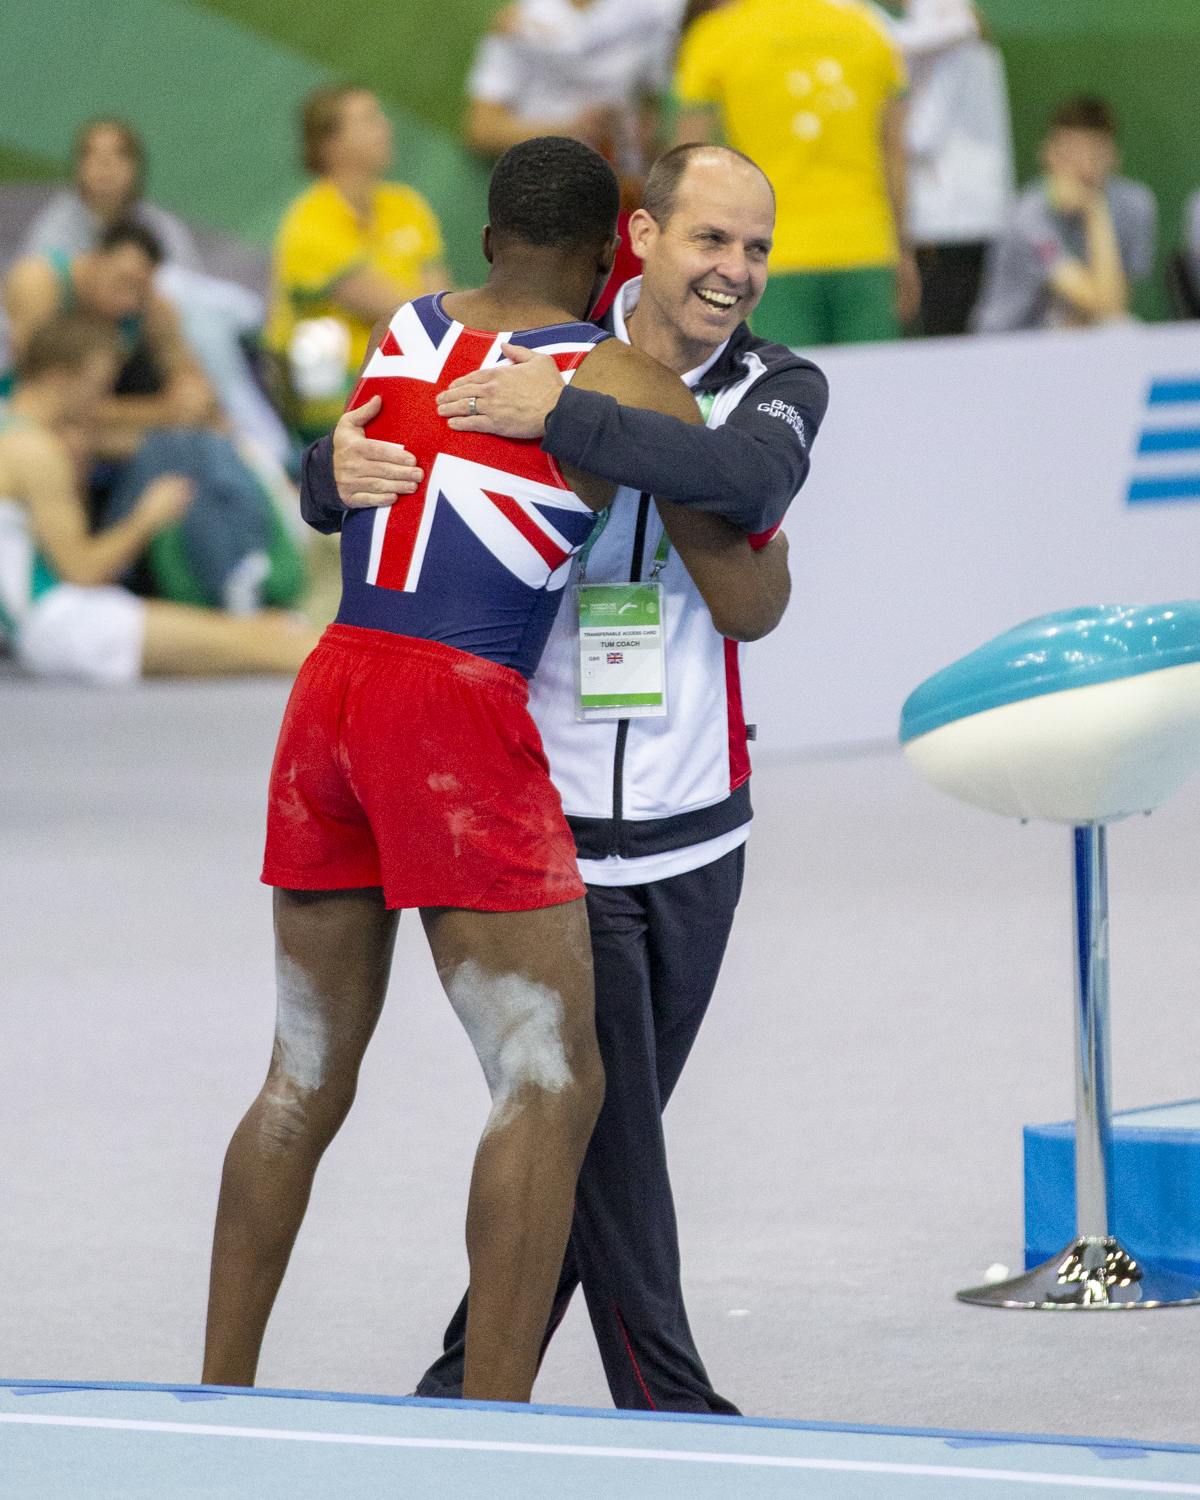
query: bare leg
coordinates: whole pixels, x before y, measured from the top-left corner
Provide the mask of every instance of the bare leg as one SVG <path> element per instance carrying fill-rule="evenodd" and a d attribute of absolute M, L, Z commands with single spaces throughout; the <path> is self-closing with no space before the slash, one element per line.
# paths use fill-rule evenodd
<path fill-rule="evenodd" d="M 274 893 L 278 994 L 277 1028 L 270 1068 L 263 1089 L 236 1130 L 226 1155 L 214 1237 L 203 1382 L 214 1384 L 253 1386 L 263 1334 L 309 1199 L 317 1164 L 353 1104 L 360 1062 L 376 1025 L 386 991 L 399 913 L 387 911 L 380 889 Z"/>
<path fill-rule="evenodd" d="M 463 1395 L 469 1399 L 528 1401 L 569 1233 L 577 1175 L 603 1098 L 603 1070 L 595 1036 L 592 964 L 585 905 L 582 900 L 529 912 L 491 913 L 440 908 L 421 911 L 441 980 L 479 1055 L 494 1103 L 476 1156 L 469 1199 L 466 1238 L 471 1271 Z"/>
<path fill-rule="evenodd" d="M 160 601 L 147 601 L 142 666 L 144 675 L 210 676 L 255 673 L 294 675 L 319 638 L 319 634 L 284 611 L 267 611 L 245 617 Z"/>

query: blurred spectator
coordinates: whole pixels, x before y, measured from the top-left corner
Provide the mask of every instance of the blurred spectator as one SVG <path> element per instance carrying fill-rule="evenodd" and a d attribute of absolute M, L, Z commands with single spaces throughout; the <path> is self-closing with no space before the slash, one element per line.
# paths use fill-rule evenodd
<path fill-rule="evenodd" d="M 13 351 L 18 360 L 34 331 L 56 313 L 80 309 L 110 323 L 118 334 L 124 358 L 113 395 L 101 404 L 95 415 L 98 428 L 97 451 L 105 458 L 126 458 L 138 449 L 148 428 L 205 425 L 219 417 L 214 392 L 186 344 L 176 312 L 153 288 L 153 276 L 163 252 L 152 233 L 139 224 L 119 223 L 104 230 L 96 247 L 72 255 L 56 250 L 17 261 L 5 281 L 5 303 L 10 322 Z"/>
<path fill-rule="evenodd" d="M 657 101 L 669 84 L 672 57 L 685 0 L 517 0 L 497 15 L 490 33 L 480 42 L 468 81 L 467 141 L 475 150 L 496 157 L 516 143 L 544 135 L 567 135 L 587 142 L 612 162 L 622 183 L 622 201 L 618 227 L 621 239 L 612 275 L 592 314 L 601 317 L 621 284 L 640 273 L 640 263 L 628 247 L 627 218 L 640 204 L 644 173 L 656 153 Z"/>
<path fill-rule="evenodd" d="M 256 382 L 240 341 L 261 328 L 264 314 L 261 298 L 236 284 L 202 274 L 201 258 L 190 231 L 175 215 L 139 199 L 147 164 L 143 141 L 126 121 L 102 118 L 85 124 L 76 135 L 76 189 L 56 195 L 26 230 L 20 254 L 24 256 L 77 255 L 94 249 L 103 232 L 117 223 L 136 222 L 151 232 L 162 248 L 164 262 L 155 279 L 157 289 L 178 312 L 190 344 L 217 391 L 223 409 L 238 429 L 283 464 L 290 457 L 290 443 L 283 426 Z"/>
<path fill-rule="evenodd" d="M 17 388 L 10 403 L 0 408 L 0 631 L 9 638 L 23 667 L 37 675 L 74 677 L 102 685 L 120 685 L 145 674 L 205 675 L 256 671 L 294 674 L 316 637 L 281 613 L 242 619 L 141 598 L 114 584 L 145 546 L 177 523 L 192 502 L 193 486 L 181 475 L 161 475 L 141 490 L 125 518 L 92 535 L 76 478 L 76 457 L 65 434 L 81 435 L 108 398 L 122 349 L 111 323 L 78 313 L 51 317 L 25 340 L 19 362 Z"/>
<path fill-rule="evenodd" d="M 655 100 L 669 84 L 671 58 L 684 8 L 683 0 L 517 0 L 498 14 L 490 34 L 480 43 L 468 81 L 467 141 L 474 149 L 496 157 L 517 143 L 546 134 L 578 137 L 608 157 L 622 177 L 642 177 L 654 152 Z"/>
<path fill-rule="evenodd" d="M 1184 209 L 1184 252 L 1186 260 L 1186 270 L 1194 302 L 1200 306 L 1200 192 L 1196 192 L 1188 200 Z"/>
<path fill-rule="evenodd" d="M 153 289 L 153 275 L 162 253 L 153 235 L 140 224 L 116 224 L 102 233 L 96 249 L 71 257 L 59 252 L 22 259 L 10 270 L 4 291 L 18 365 L 37 330 L 60 313 L 83 312 L 109 326 L 123 358 L 113 391 L 89 410 L 92 456 L 111 461 L 93 479 L 95 517 L 109 525 L 127 516 L 144 488 L 162 472 L 184 473 L 196 483 L 196 500 L 181 525 L 156 538 L 149 554 L 150 575 L 143 586 L 176 601 L 250 611 L 264 604 L 290 605 L 305 588 L 305 569 L 270 486 L 233 446 L 212 388 L 187 345 L 176 311 Z"/>
<path fill-rule="evenodd" d="M 357 377 L 373 325 L 412 297 L 449 288 L 439 224 L 424 198 L 411 187 L 382 180 L 393 155 L 392 126 L 375 96 L 360 86 L 348 85 L 320 89 L 302 107 L 303 164 L 320 178 L 294 201 L 283 218 L 275 243 L 273 299 L 266 341 L 284 365 L 291 395 L 289 417 L 306 443 L 333 429 Z"/>
<path fill-rule="evenodd" d="M 1003 60 L 975 6 L 967 0 L 906 0 L 903 18 L 892 22 L 893 33 L 903 50 L 911 75 L 906 136 L 908 155 L 908 231 L 916 251 L 922 284 L 918 331 L 930 336 L 964 334 L 979 292 L 987 246 L 1001 235 L 1014 193 L 1012 133 Z"/>
<path fill-rule="evenodd" d="M 741 0 L 701 16 L 682 40 L 675 89 L 682 109 L 676 143 L 707 140 L 719 118 L 728 142 L 760 164 L 776 189 L 778 208 L 770 281 L 752 320 L 756 333 L 793 346 L 889 339 L 918 310 L 919 282 L 914 256 L 900 243 L 905 217 L 904 106 L 899 97 L 908 83 L 904 64 L 882 14 L 859 0 Z"/>
<path fill-rule="evenodd" d="M 265 312 L 264 298 L 240 284 L 195 272 L 175 264 L 161 265 L 155 276 L 155 289 L 176 309 L 186 342 L 213 386 L 222 409 L 235 430 L 284 468 L 292 461 L 292 440 L 266 392 L 276 395 L 271 373 L 256 368 L 266 361 L 260 345 Z"/>
<path fill-rule="evenodd" d="M 1154 264 L 1157 217 L 1156 199 L 1148 186 L 1113 174 L 1119 162 L 1116 118 L 1105 100 L 1085 95 L 1062 104 L 1055 112 L 1041 154 L 1044 176 L 1021 193 L 1003 234 L 990 255 L 984 291 L 971 322 L 982 333 L 1044 327 L 1087 326 L 1129 316 L 1129 284 L 1149 276 Z"/>
<path fill-rule="evenodd" d="M 20 253 L 25 256 L 42 255 L 57 251 L 73 256 L 93 249 L 103 231 L 118 222 L 135 221 L 150 231 L 162 247 L 164 260 L 198 272 L 204 268 L 191 232 L 182 221 L 165 210 L 141 199 L 148 162 L 143 142 L 131 125 L 120 119 L 101 118 L 85 123 L 77 133 L 74 152 L 75 188 L 56 194 L 28 228 Z"/>

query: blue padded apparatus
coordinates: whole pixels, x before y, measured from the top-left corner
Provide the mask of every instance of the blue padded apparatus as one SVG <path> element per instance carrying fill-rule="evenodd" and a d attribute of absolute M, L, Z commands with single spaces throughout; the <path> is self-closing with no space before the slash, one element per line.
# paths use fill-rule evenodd
<path fill-rule="evenodd" d="M 902 745 L 945 725 L 989 709 L 1035 697 L 1116 680 L 1170 667 L 1200 662 L 1200 601 L 1184 601 L 1150 606 L 1085 606 L 1037 617 L 1001 635 L 927 679 L 906 700 L 902 712 L 899 740 Z"/>

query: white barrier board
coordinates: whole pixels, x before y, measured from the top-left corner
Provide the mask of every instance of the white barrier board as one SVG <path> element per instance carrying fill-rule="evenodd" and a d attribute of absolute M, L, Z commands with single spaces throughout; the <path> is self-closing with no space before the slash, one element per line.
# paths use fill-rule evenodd
<path fill-rule="evenodd" d="M 812 355 L 831 380 L 830 412 L 814 447 L 812 473 L 787 522 L 794 585 L 792 604 L 778 631 L 748 651 L 745 697 L 762 750 L 782 751 L 895 737 L 902 702 L 923 679 L 1000 632 L 1041 613 L 1092 603 L 1149 603 L 1200 596 L 1200 324 L 1129 325 L 1098 330 L 1047 332 L 818 350 Z"/>

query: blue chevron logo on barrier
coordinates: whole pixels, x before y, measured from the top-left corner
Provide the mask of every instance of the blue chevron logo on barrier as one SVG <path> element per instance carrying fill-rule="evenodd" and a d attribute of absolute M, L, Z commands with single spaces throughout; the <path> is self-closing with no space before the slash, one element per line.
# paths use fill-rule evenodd
<path fill-rule="evenodd" d="M 1134 471 L 1126 499 L 1131 504 L 1160 503 L 1200 499 L 1200 374 L 1159 378 L 1152 381 L 1147 394 L 1142 428 L 1137 445 Z"/>

